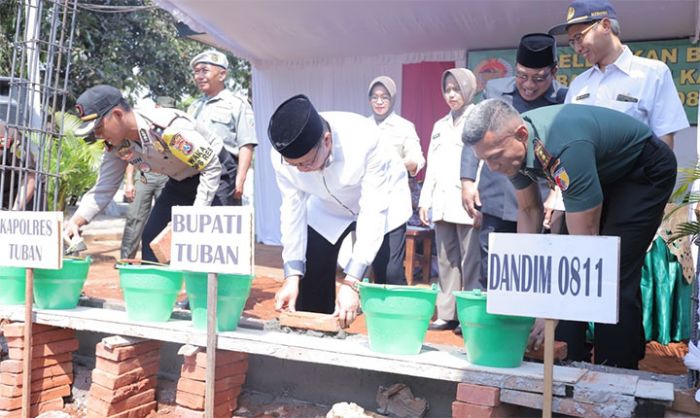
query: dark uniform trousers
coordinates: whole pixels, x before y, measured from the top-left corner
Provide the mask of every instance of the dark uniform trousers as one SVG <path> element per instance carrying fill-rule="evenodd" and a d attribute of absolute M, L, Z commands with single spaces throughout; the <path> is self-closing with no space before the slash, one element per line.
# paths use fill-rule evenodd
<path fill-rule="evenodd" d="M 336 288 L 335 284 L 337 260 L 341 245 L 346 236 L 355 229 L 356 224 L 353 222 L 342 234 L 335 244 L 331 243 L 311 227 L 307 227 L 306 272 L 300 282 L 300 287 L 296 305 L 296 310 L 323 313 L 333 313 L 335 306 Z M 406 223 L 385 234 L 383 241 L 372 265 L 375 275 L 375 283 L 405 285 L 406 281 L 403 265 L 405 253 L 405 243 Z"/>
<path fill-rule="evenodd" d="M 158 261 L 149 244 L 167 225 L 172 218 L 172 206 L 188 206 L 194 203 L 199 183 L 199 174 L 179 181 L 171 178 L 166 182 L 160 195 L 156 201 L 144 228 L 142 239 L 142 259 L 148 261 Z M 230 206 L 235 204 L 237 200 L 233 198 L 237 168 L 237 163 L 228 152 L 222 149 L 219 155 L 219 160 L 222 166 L 222 172 L 218 188 L 211 206 Z"/>
<path fill-rule="evenodd" d="M 675 184 L 677 164 L 673 151 L 654 135 L 645 144 L 631 171 L 614 183 L 603 185 L 603 202 L 600 226 L 600 235 L 621 236 L 620 261 L 619 320 L 617 324 L 595 324 L 594 335 L 594 363 L 633 369 L 638 369 L 638 361 L 644 357 L 645 348 L 640 285 L 642 267 L 646 252 L 662 219 L 665 207 Z M 585 344 L 586 323 L 563 321 L 557 326 L 556 339 L 568 342 L 568 360 L 585 361 L 589 359 Z"/>
<path fill-rule="evenodd" d="M 482 213 L 482 222 L 479 231 L 479 241 L 481 258 L 480 263 L 480 277 L 479 282 L 484 290 L 488 288 L 487 278 L 488 268 L 488 241 L 490 233 L 494 232 L 503 233 L 513 233 L 517 232 L 517 222 L 505 220 L 496 216 L 490 215 L 486 213 Z"/>

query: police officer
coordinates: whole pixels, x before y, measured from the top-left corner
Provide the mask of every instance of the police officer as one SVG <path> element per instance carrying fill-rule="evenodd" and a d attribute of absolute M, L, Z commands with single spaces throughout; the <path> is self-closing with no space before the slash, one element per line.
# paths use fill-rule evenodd
<path fill-rule="evenodd" d="M 629 48 L 620 42 L 620 25 L 614 8 L 609 0 L 576 0 L 571 3 L 567 11 L 566 22 L 551 29 L 549 33 L 553 35 L 567 34 L 570 47 L 594 65 L 573 80 L 566 97 L 566 103 L 587 104 L 605 107 L 623 112 L 647 124 L 657 136 L 673 149 L 673 142 L 675 133 L 688 127 L 689 124 L 668 66 L 663 62 L 634 55 Z"/>
<path fill-rule="evenodd" d="M 105 148 L 96 185 L 84 195 L 76 212 L 66 224 L 65 229 L 68 236 L 79 235 L 79 228 L 86 224 L 110 202 L 122 182 L 127 163 L 134 164 L 142 173 L 155 172 L 164 174 L 170 177 L 154 206 L 143 232 L 142 241 L 142 259 L 152 261 L 157 261 L 149 244 L 171 219 L 171 207 L 177 205 L 187 205 L 202 206 L 231 204 L 234 180 L 228 153 L 224 152 L 221 139 L 211 134 L 188 115 L 175 109 L 159 108 L 139 110 L 131 108 L 118 89 L 108 85 L 99 85 L 86 90 L 77 100 L 76 108 L 82 122 L 75 131 L 76 136 L 85 137 L 88 142 L 104 138 Z"/>
<path fill-rule="evenodd" d="M 555 80 L 557 69 L 557 57 L 555 39 L 547 34 L 533 33 L 522 36 L 517 52 L 515 68 L 516 76 L 489 80 L 486 85 L 485 98 L 498 98 L 512 104 L 517 111 L 523 112 L 545 106 L 563 103 L 567 89 Z M 487 165 L 483 165 L 477 189 L 476 181 L 479 162 L 469 146 L 462 149 L 462 164 L 461 171 L 463 204 L 468 213 L 481 221 L 479 236 L 481 252 L 481 285 L 486 286 L 488 243 L 488 235 L 492 232 L 516 232 L 517 206 L 514 189 L 506 176 L 491 171 Z M 545 181 L 541 187 L 543 197 L 549 196 L 550 191 Z M 550 227 L 552 222 L 545 215 L 545 226 Z M 551 202 L 547 202 L 547 207 L 551 209 Z"/>
<path fill-rule="evenodd" d="M 277 293 L 275 306 L 277 310 L 287 309 L 336 314 L 344 328 L 355 319 L 359 302 L 358 283 L 372 263 L 378 283 L 405 284 L 403 265 L 406 223 L 411 214 L 411 209 L 406 170 L 399 157 L 378 147 L 380 136 L 376 125 L 361 115 L 343 112 L 326 112 L 319 114 L 306 96 L 297 95 L 282 103 L 271 117 L 268 133 L 272 145 L 278 153 L 272 153 L 272 162 L 282 197 L 281 224 L 285 283 Z M 336 299 L 335 275 L 339 248 L 344 238 L 352 229 L 356 231 L 356 240 L 350 260 L 344 267 L 345 277 L 341 280 Z M 388 257 L 374 257 L 384 250 Z"/>
<path fill-rule="evenodd" d="M 253 150 L 257 143 L 255 131 L 253 111 L 246 98 L 232 92 L 226 88 L 225 83 L 227 75 L 228 61 L 225 55 L 215 50 L 208 50 L 194 57 L 190 63 L 196 85 L 203 95 L 190 105 L 188 113 L 205 126 L 211 133 L 220 137 L 223 141 L 224 147 L 230 154 L 237 167 L 235 177 L 235 189 L 234 196 L 237 204 L 241 204 L 240 200 L 244 190 L 244 185 L 253 157 Z"/>
<path fill-rule="evenodd" d="M 476 155 L 487 163 L 491 170 L 508 175 L 517 190 L 518 212 L 518 233 L 539 233 L 543 215 L 536 178 L 545 178 L 561 189 L 566 209 L 566 222 L 570 234 L 619 236 L 621 240 L 620 259 L 619 322 L 615 324 L 595 324 L 594 350 L 596 363 L 635 369 L 644 354 L 644 337 L 639 286 L 644 255 L 661 221 L 665 205 L 674 187 L 676 175 L 676 160 L 672 151 L 644 124 L 625 114 L 600 107 L 568 104 L 544 107 L 520 114 L 510 105 L 498 99 L 489 99 L 479 104 L 467 117 L 463 137 L 465 144 L 471 144 Z M 569 359 L 584 360 L 586 323 L 562 321 L 577 331 L 558 336 L 568 343 Z M 530 337 L 536 347 L 542 342 L 544 323 L 538 319 Z"/>

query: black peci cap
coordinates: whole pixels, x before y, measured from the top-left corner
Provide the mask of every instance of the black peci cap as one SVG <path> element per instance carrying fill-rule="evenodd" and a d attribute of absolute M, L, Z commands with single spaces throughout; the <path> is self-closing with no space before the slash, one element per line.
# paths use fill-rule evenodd
<path fill-rule="evenodd" d="M 525 67 L 534 69 L 547 67 L 557 63 L 556 44 L 554 37 L 548 34 L 542 33 L 533 33 L 525 35 L 521 38 L 517 53 L 517 57 L 516 62 Z"/>
<path fill-rule="evenodd" d="M 294 159 L 305 155 L 317 145 L 323 134 L 323 124 L 322 119 L 306 96 L 301 94 L 290 98 L 281 104 L 275 111 L 271 117 L 268 129 L 269 140 L 274 148 L 284 157 Z"/>

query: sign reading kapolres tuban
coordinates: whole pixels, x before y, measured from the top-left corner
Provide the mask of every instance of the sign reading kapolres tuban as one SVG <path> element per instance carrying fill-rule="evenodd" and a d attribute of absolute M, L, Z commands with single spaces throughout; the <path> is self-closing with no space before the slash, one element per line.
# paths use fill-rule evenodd
<path fill-rule="evenodd" d="M 252 215 L 250 208 L 243 206 L 205 207 L 179 206 L 172 209 L 171 267 L 182 270 L 212 273 L 252 274 L 253 258 Z"/>
<path fill-rule="evenodd" d="M 618 323 L 619 265 L 620 237 L 492 233 L 489 237 L 487 308 L 488 313 L 604 323 Z"/>
<path fill-rule="evenodd" d="M 62 244 L 61 225 L 63 218 L 63 212 L 38 212 L 0 211 L 0 265 L 10 267 L 20 267 L 54 269 L 62 269 Z"/>

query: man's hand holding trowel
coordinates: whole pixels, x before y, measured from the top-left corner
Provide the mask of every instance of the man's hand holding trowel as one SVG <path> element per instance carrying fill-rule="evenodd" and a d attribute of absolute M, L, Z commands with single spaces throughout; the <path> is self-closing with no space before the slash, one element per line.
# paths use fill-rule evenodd
<path fill-rule="evenodd" d="M 87 249 L 83 239 L 80 234 L 80 227 L 87 224 L 86 220 L 79 216 L 75 215 L 72 218 L 63 224 L 64 250 L 64 255 L 69 256 L 77 256 L 79 252 L 83 251 Z"/>

